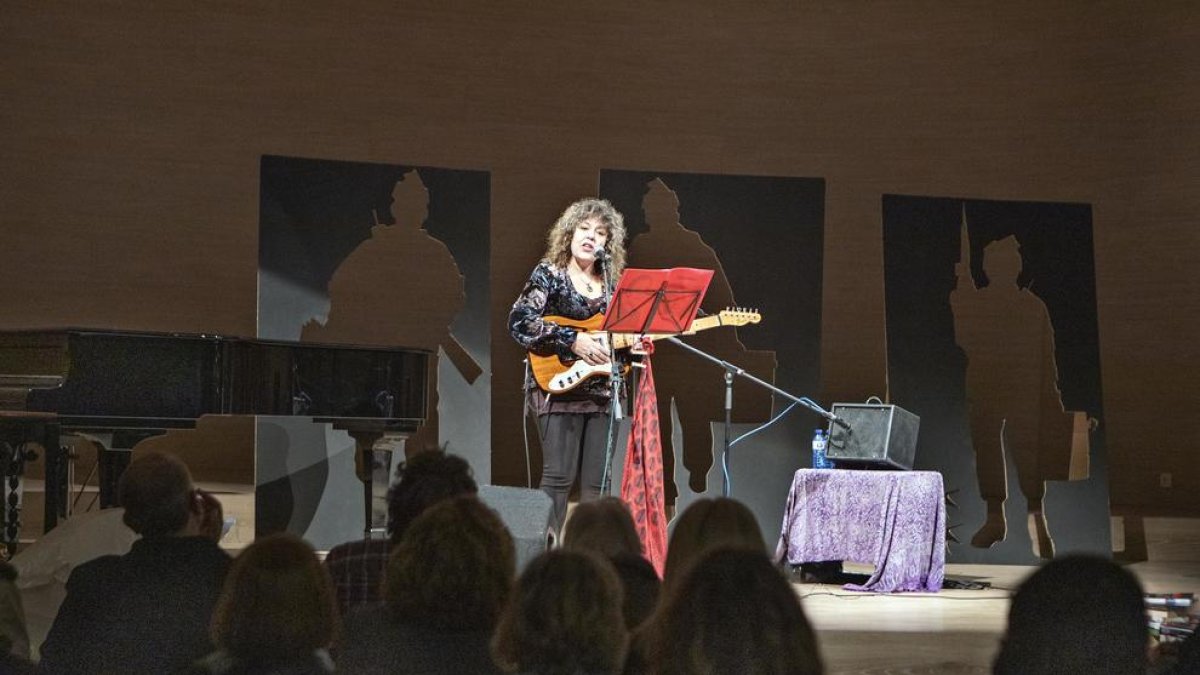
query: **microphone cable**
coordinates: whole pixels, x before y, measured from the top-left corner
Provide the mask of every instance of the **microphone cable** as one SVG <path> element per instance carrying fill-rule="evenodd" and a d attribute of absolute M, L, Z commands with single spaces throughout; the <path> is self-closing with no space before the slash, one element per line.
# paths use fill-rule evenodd
<path fill-rule="evenodd" d="M 735 444 L 752 435 L 756 434 L 772 425 L 796 407 L 797 402 L 792 402 L 790 405 L 766 422 L 730 441 L 729 448 L 732 448 Z M 732 493 L 732 485 L 728 465 L 728 452 L 723 452 L 721 458 L 722 470 L 725 481 L 727 492 Z"/>

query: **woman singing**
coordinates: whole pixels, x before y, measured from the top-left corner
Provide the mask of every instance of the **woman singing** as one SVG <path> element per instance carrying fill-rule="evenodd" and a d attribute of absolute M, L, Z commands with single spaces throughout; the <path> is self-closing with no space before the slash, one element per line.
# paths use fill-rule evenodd
<path fill-rule="evenodd" d="M 510 334 L 527 350 L 541 356 L 555 355 L 566 361 L 582 360 L 591 366 L 610 362 L 607 344 L 580 330 L 546 319 L 553 316 L 579 321 L 605 312 L 604 272 L 596 254 L 604 250 L 610 279 L 615 284 L 625 266 L 625 230 L 622 216 L 608 201 L 590 198 L 571 203 L 548 232 L 546 252 L 514 304 L 509 317 Z M 532 410 L 536 413 L 543 452 L 542 490 L 553 499 L 557 531 L 562 532 L 569 492 L 577 473 L 581 473 L 582 501 L 598 498 L 603 478 L 611 394 L 609 377 L 592 377 L 567 392 L 548 396 L 531 377 L 526 385 Z"/>

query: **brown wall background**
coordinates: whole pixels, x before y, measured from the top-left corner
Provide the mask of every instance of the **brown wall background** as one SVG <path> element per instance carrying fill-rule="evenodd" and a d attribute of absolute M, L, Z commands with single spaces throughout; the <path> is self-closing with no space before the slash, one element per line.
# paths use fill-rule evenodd
<path fill-rule="evenodd" d="M 477 2 L 413 5 L 365 0 L 347 4 L 191 2 L 156 3 L 4 2 L 0 46 L 0 329 L 68 325 L 253 335 L 255 328 L 259 158 L 267 154 L 489 170 L 492 176 L 493 480 L 524 481 L 519 421 L 520 352 L 504 333 L 503 316 L 541 249 L 544 229 L 569 200 L 595 191 L 599 168 L 824 177 L 827 182 L 821 401 L 858 400 L 886 390 L 880 197 L 884 193 L 1092 204 L 1112 505 L 1151 513 L 1198 514 L 1200 413 L 1194 376 L 1200 285 L 1192 268 L 1200 248 L 1200 151 L 1200 9 L 1189 2 L 968 4 L 927 2 L 547 3 L 539 7 Z M 1173 473 L 1173 488 L 1158 487 L 1163 472 Z"/>

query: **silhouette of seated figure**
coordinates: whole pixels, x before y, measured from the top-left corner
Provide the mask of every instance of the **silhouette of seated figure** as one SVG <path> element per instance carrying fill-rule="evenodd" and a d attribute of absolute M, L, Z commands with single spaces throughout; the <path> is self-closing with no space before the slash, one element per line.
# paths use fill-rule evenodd
<path fill-rule="evenodd" d="M 447 246 L 428 234 L 423 227 L 428 213 L 429 194 L 418 173 L 414 170 L 404 175 L 393 188 L 391 213 L 379 214 L 370 238 L 362 243 L 338 268 L 329 284 L 330 314 L 324 325 L 312 321 L 303 328 L 301 339 L 314 342 L 398 346 L 431 350 L 436 356 L 439 346 L 447 345 L 447 353 L 454 357 L 450 343 L 456 344 L 450 335 L 450 324 L 465 302 L 464 280 Z M 430 359 L 429 373 L 428 408 L 425 424 L 406 443 L 406 452 L 437 445 L 437 361 Z"/>
<path fill-rule="evenodd" d="M 1045 558 L 1053 558 L 1053 546 L 1044 512 L 1046 481 L 1076 479 L 1086 475 L 1086 419 L 1082 413 L 1064 414 L 1057 383 L 1053 331 L 1044 303 L 1030 291 L 1016 284 L 1023 265 L 1018 243 L 1012 236 L 987 245 L 983 265 L 989 284 L 974 289 L 965 263 L 960 263 L 958 283 L 950 298 L 954 316 L 956 340 L 967 356 L 966 385 L 971 432 L 980 491 L 988 509 L 985 522 L 972 538 L 972 546 L 986 548 L 1007 537 L 1004 503 L 1007 497 L 1006 455 L 1012 459 L 1028 509 L 1028 521 L 1035 554 Z M 1082 444 L 1071 442 L 1078 439 L 1079 420 L 1084 424 Z"/>
<path fill-rule="evenodd" d="M 684 463 L 690 473 L 693 492 L 704 492 L 706 474 L 713 461 L 711 421 L 724 420 L 724 383 L 721 369 L 673 345 L 661 344 L 652 357 L 660 420 L 663 424 L 664 474 L 671 477 L 677 448 L 672 450 L 671 404 L 674 399 L 682 430 Z M 685 267 L 713 270 L 714 274 L 701 306 L 703 313 L 712 314 L 736 305 L 733 293 L 715 251 L 704 242 L 699 234 L 681 225 L 678 198 L 660 179 L 651 182 L 643 203 L 648 231 L 634 238 L 630 250 L 630 267 L 655 269 Z M 739 366 L 755 376 L 769 382 L 774 380 L 775 352 L 747 350 L 733 328 L 716 328 L 683 338 L 692 346 Z M 738 378 L 734 386 L 732 420 L 736 423 L 762 421 L 769 418 L 772 404 L 770 391 Z M 674 485 L 667 480 L 667 499 L 675 496 Z"/>

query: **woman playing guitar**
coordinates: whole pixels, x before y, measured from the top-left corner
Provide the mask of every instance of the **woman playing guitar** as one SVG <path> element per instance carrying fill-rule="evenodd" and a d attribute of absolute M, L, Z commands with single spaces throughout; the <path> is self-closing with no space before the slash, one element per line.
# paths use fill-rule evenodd
<path fill-rule="evenodd" d="M 588 198 L 572 203 L 549 230 L 545 255 L 531 274 L 510 312 L 508 324 L 514 339 L 531 353 L 558 357 L 566 361 L 581 359 L 592 366 L 609 362 L 609 346 L 593 335 L 547 318 L 553 316 L 582 322 L 606 311 L 603 274 L 596 252 L 604 250 L 610 277 L 615 284 L 625 266 L 625 229 L 622 215 L 606 200 Z M 531 408 L 536 413 L 543 452 L 542 490 L 552 498 L 557 529 L 561 533 L 569 492 L 577 473 L 581 473 L 581 498 L 585 501 L 598 498 L 603 474 L 611 394 L 607 378 L 595 377 L 562 394 L 547 395 L 530 376 L 526 384 Z"/>

